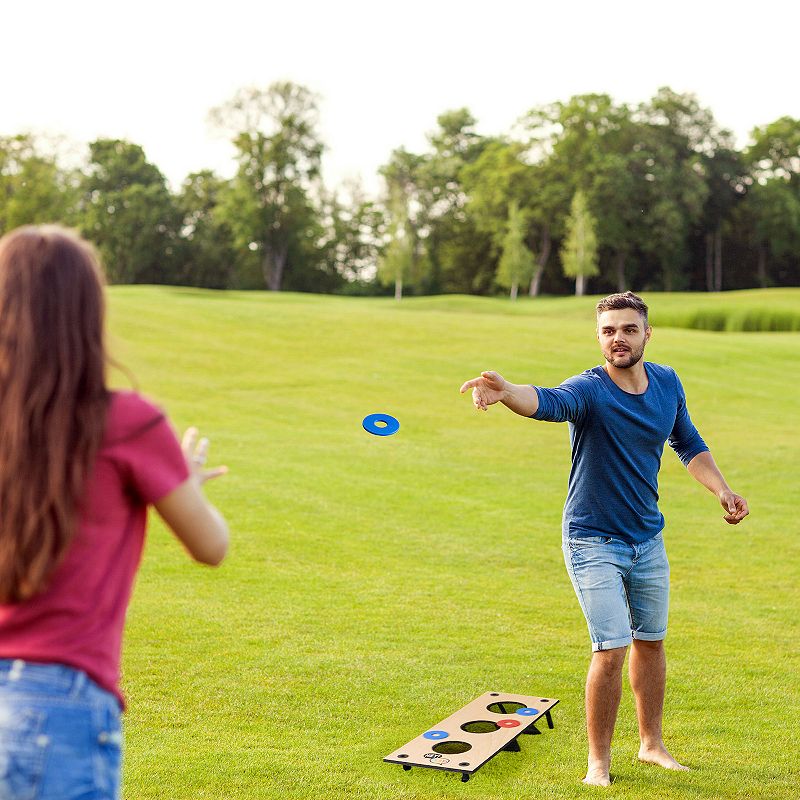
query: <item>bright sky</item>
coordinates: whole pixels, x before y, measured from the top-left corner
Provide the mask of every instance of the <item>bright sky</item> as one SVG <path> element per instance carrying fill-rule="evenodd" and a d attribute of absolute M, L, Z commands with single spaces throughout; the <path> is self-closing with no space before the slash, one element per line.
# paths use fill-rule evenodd
<path fill-rule="evenodd" d="M 785 115 L 800 117 L 795 35 L 800 27 L 800 4 L 791 0 L 727 0 L 629 0 L 538 2 L 534 0 L 370 0 L 295 0 L 291 2 L 228 0 L 211 4 L 181 0 L 79 0 L 53 2 L 31 1 L 5 4 L 2 15 L 0 136 L 27 131 L 62 135 L 83 144 L 101 136 L 126 138 L 141 145 L 176 188 L 189 172 L 209 167 L 224 175 L 233 174 L 232 147 L 209 128 L 206 114 L 245 85 L 265 85 L 288 78 L 321 94 L 321 132 L 328 148 L 323 163 L 329 187 L 360 174 L 369 190 L 377 189 L 376 170 L 398 146 L 421 151 L 439 113 L 466 105 L 477 118 L 480 133 L 507 133 L 516 119 L 531 107 L 585 92 L 606 92 L 617 100 L 635 103 L 649 99 L 661 85 L 694 93 L 744 145 L 752 128 Z"/>

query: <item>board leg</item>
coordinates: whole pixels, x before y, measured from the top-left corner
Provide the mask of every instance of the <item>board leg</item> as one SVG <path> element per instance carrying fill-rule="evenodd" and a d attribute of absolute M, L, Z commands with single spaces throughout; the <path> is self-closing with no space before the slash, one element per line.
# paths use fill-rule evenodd
<path fill-rule="evenodd" d="M 522 733 L 527 734 L 536 735 L 541 734 L 541 731 L 537 728 L 535 723 L 530 724 Z"/>
<path fill-rule="evenodd" d="M 469 780 L 470 776 L 468 773 L 462 773 L 461 780 L 461 782 L 466 782 Z"/>
<path fill-rule="evenodd" d="M 546 720 L 549 728 L 552 729 L 554 728 L 554 724 L 552 718 L 551 711 L 547 710 L 545 713 Z"/>
<path fill-rule="evenodd" d="M 405 771 L 409 771 L 413 768 L 409 765 L 402 765 L 403 770 Z"/>

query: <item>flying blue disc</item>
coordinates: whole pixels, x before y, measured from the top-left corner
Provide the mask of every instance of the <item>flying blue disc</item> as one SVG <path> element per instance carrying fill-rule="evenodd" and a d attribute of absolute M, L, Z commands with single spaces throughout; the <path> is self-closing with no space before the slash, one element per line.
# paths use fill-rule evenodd
<path fill-rule="evenodd" d="M 397 419 L 389 415 L 380 413 L 369 414 L 362 422 L 362 425 L 365 430 L 373 435 L 384 436 L 388 436 L 396 433 L 399 429 L 400 425 Z M 376 423 L 384 423 L 382 426 Z"/>
<path fill-rule="evenodd" d="M 432 730 L 423 734 L 423 737 L 430 740 L 440 740 L 446 738 L 450 735 L 446 732 L 441 730 Z"/>

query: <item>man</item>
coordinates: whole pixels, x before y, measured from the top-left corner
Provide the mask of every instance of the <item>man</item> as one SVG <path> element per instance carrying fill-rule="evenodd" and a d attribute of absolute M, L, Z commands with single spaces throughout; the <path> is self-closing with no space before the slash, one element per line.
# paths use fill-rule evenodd
<path fill-rule="evenodd" d="M 610 786 L 610 746 L 621 694 L 622 665 L 630 644 L 629 675 L 635 697 L 640 736 L 639 759 L 670 769 L 685 770 L 668 752 L 661 735 L 666 673 L 664 639 L 666 635 L 669 586 L 669 568 L 662 538 L 664 519 L 657 506 L 657 478 L 665 440 L 674 449 L 692 476 L 719 498 L 728 524 L 738 524 L 749 512 L 745 499 L 731 490 L 690 419 L 681 382 L 672 368 L 643 361 L 644 349 L 652 334 L 647 306 L 639 296 L 629 292 L 609 296 L 597 304 L 597 336 L 606 363 L 567 380 L 557 389 L 511 384 L 496 372 L 486 372 L 462 385 L 461 393 L 471 388 L 474 406 L 480 411 L 499 401 L 521 416 L 553 422 L 569 422 L 573 459 L 563 519 L 563 549 L 566 566 L 588 625 L 593 651 L 586 684 L 586 707 L 589 748 L 586 784 Z"/>

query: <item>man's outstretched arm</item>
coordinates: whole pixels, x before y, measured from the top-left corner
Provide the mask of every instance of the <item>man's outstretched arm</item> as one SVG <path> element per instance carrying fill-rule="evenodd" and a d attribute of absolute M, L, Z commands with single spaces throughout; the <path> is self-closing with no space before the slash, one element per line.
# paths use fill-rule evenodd
<path fill-rule="evenodd" d="M 700 483 L 717 496 L 726 513 L 723 519 L 730 524 L 739 524 L 750 512 L 745 498 L 733 492 L 728 485 L 716 464 L 710 451 L 705 450 L 692 458 L 687 465 L 688 472 Z"/>
<path fill-rule="evenodd" d="M 471 388 L 473 403 L 477 410 L 487 410 L 488 406 L 498 402 L 504 403 L 509 409 L 522 416 L 531 417 L 538 409 L 539 405 L 538 392 L 530 385 L 519 385 L 508 382 L 500 375 L 493 371 L 483 371 L 480 377 L 467 381 L 462 386 L 459 392 L 463 393 Z"/>

